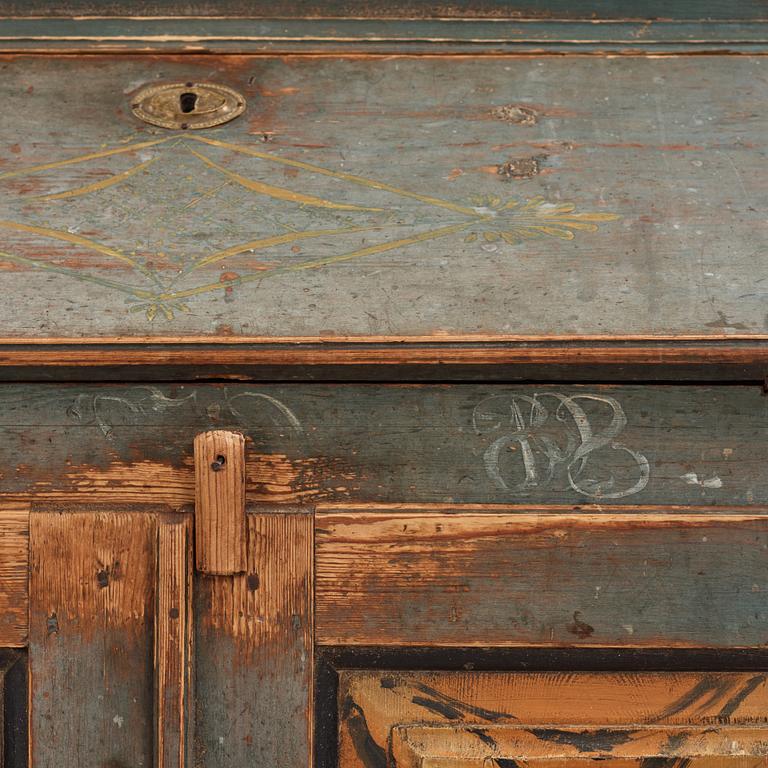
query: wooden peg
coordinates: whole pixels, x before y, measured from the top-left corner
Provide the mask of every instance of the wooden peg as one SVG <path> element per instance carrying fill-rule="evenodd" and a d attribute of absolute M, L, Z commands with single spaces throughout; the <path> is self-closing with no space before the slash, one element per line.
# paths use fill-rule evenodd
<path fill-rule="evenodd" d="M 195 437 L 194 446 L 196 485 L 195 505 L 196 559 L 197 569 L 204 573 L 225 575 L 244 572 L 246 568 L 245 505 L 245 439 L 241 433 L 217 430 L 199 434 Z"/>

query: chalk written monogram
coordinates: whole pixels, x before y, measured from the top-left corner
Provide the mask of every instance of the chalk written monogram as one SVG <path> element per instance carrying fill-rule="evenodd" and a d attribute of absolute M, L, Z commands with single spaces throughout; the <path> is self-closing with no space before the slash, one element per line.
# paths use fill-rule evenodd
<path fill-rule="evenodd" d="M 524 493 L 533 489 L 551 486 L 557 477 L 563 477 L 572 490 L 583 496 L 598 499 L 617 499 L 638 493 L 646 487 L 650 476 L 649 462 L 644 455 L 616 440 L 626 426 L 627 418 L 620 403 L 612 397 L 588 393 L 569 396 L 553 392 L 545 392 L 532 395 L 498 395 L 487 398 L 477 405 L 473 412 L 473 427 L 478 434 L 495 437 L 482 456 L 486 472 L 497 487 L 503 490 Z M 593 426 L 594 417 L 586 412 L 587 403 L 608 408 L 608 424 L 599 428 Z M 594 472 L 616 462 L 624 476 L 617 478 L 612 474 L 601 480 L 589 477 L 589 468 Z M 623 454 L 624 461 L 615 462 L 616 454 Z"/>

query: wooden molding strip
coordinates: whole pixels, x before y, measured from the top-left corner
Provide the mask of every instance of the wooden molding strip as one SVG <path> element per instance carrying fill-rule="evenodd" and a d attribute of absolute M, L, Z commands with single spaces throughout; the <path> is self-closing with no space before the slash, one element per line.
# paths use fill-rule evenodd
<path fill-rule="evenodd" d="M 0 343 L 0 369 L 39 367 L 48 369 L 153 366 L 211 367 L 240 366 L 300 366 L 307 365 L 352 366 L 366 365 L 385 366 L 409 365 L 422 366 L 449 365 L 497 366 L 502 365 L 693 365 L 751 365 L 768 366 L 768 337 L 722 337 L 685 339 L 617 337 L 598 340 L 582 337 L 566 337 L 550 340 L 533 337 L 529 340 L 463 341 L 435 338 L 429 343 L 419 340 L 390 340 L 319 342 L 300 340 L 253 342 L 249 340 L 163 341 L 148 339 L 113 339 L 87 342 L 51 341 Z"/>
<path fill-rule="evenodd" d="M 373 54 L 520 53 L 606 52 L 619 53 L 667 52 L 672 53 L 723 51 L 758 53 L 768 49 L 768 24 L 765 19 L 709 20 L 583 20 L 498 18 L 494 19 L 334 18 L 212 18 L 188 17 L 174 18 L 81 16 L 77 18 L 16 17 L 0 19 L 0 52 L 75 52 L 122 53 L 163 51 L 185 53 L 322 53 L 353 52 Z"/>
<path fill-rule="evenodd" d="M 157 536 L 157 579 L 154 635 L 155 639 L 155 768 L 181 768 L 192 764 L 192 726 L 193 645 L 192 584 L 192 515 L 161 514 L 158 519 Z"/>
<path fill-rule="evenodd" d="M 28 586 L 29 564 L 29 519 L 30 507 L 29 503 L 1 502 L 0 507 L 0 647 L 22 647 L 27 644 L 28 630 Z"/>

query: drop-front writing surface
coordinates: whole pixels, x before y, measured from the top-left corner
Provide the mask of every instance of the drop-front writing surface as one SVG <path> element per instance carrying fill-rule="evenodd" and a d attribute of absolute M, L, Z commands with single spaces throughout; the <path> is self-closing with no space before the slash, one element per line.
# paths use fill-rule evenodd
<path fill-rule="evenodd" d="M 0 266 L 5 299 L 0 306 L 3 338 L 160 337 L 370 337 L 505 338 L 523 336 L 765 336 L 767 263 L 765 144 L 768 63 L 761 57 L 438 57 L 90 56 L 79 58 L 6 56 L 0 88 L 7 117 L 0 127 Z M 187 80 L 218 82 L 240 90 L 249 102 L 245 115 L 223 126 L 203 131 L 169 131 L 142 123 L 131 114 L 131 96 L 148 83 Z"/>

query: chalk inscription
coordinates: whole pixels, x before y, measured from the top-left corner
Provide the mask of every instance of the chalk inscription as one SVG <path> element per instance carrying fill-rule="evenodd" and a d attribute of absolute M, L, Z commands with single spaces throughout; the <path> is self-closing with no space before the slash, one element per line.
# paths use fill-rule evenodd
<path fill-rule="evenodd" d="M 477 434 L 494 438 L 482 455 L 488 477 L 502 490 L 524 494 L 554 486 L 561 482 L 580 495 L 593 499 L 616 499 L 639 493 L 646 487 L 650 476 L 650 464 L 644 455 L 616 440 L 628 424 L 622 405 L 615 399 L 606 395 L 586 393 L 568 396 L 554 392 L 541 392 L 531 396 L 518 394 L 496 395 L 485 399 L 473 410 L 473 426 Z"/>

